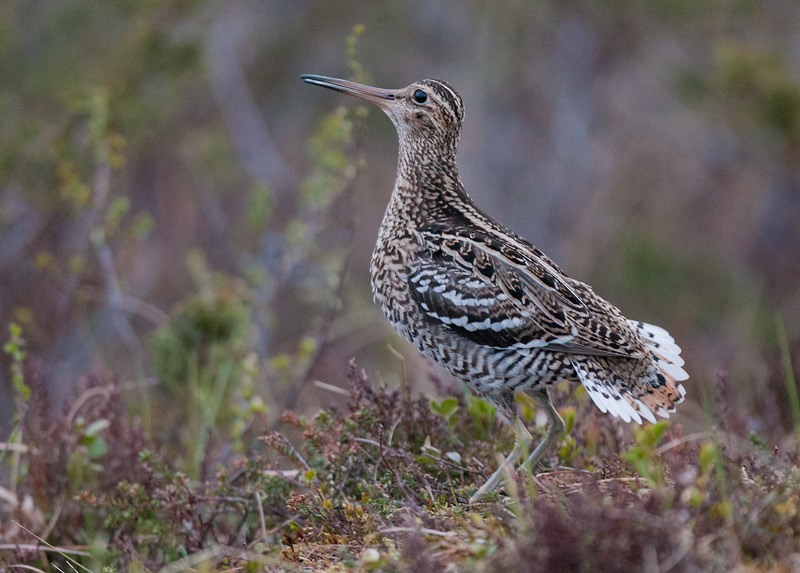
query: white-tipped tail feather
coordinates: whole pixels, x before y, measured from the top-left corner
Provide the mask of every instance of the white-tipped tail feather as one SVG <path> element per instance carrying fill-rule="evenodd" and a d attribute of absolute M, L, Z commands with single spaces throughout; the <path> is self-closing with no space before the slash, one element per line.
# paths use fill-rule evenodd
<path fill-rule="evenodd" d="M 642 418 L 654 423 L 657 415 L 667 419 L 670 413 L 675 411 L 675 404 L 682 402 L 686 392 L 681 382 L 689 378 L 688 374 L 683 369 L 684 361 L 680 356 L 681 350 L 667 331 L 660 327 L 637 321 L 629 321 L 647 344 L 654 368 L 653 380 L 624 380 L 618 370 L 607 366 L 604 359 L 597 357 L 572 358 L 571 362 L 579 378 L 592 400 L 602 412 L 606 412 L 627 422 L 634 421 L 642 424 Z"/>
<path fill-rule="evenodd" d="M 572 359 L 572 363 L 574 368 L 592 400 L 603 413 L 607 412 L 616 417 L 620 417 L 626 422 L 635 421 L 641 424 L 641 417 L 635 408 L 620 394 L 619 389 L 604 376 L 605 371 L 598 368 L 595 361 L 591 359 L 583 360 Z"/>
<path fill-rule="evenodd" d="M 680 356 L 681 349 L 676 345 L 674 340 L 665 329 L 651 324 L 637 321 L 628 321 L 635 328 L 646 343 L 655 357 L 658 365 L 665 373 L 669 375 L 677 381 L 682 381 L 688 379 L 688 375 L 681 367 L 686 363 Z"/>

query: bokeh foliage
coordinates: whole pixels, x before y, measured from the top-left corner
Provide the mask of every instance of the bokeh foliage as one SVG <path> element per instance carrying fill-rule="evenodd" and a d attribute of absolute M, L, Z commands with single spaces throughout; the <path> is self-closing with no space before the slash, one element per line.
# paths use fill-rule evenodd
<path fill-rule="evenodd" d="M 501 570 L 520 560 L 550 566 L 573 557 L 557 535 L 583 548 L 594 524 L 612 520 L 599 552 L 614 556 L 618 540 L 629 540 L 629 566 L 641 565 L 634 553 L 686 550 L 690 564 L 773 563 L 795 553 L 797 420 L 795 376 L 800 349 L 800 80 L 797 57 L 800 5 L 739 0 L 705 3 L 687 1 L 370 3 L 222 0 L 11 2 L 0 3 L 0 338 L 0 429 L 7 445 L 3 458 L 4 511 L 52 542 L 91 546 L 89 564 L 163 565 L 232 539 L 251 541 L 253 563 L 301 563 L 324 543 L 358 547 L 336 558 L 367 570 L 435 567 L 445 555 L 458 555 L 462 567 Z M 395 168 L 395 136 L 387 118 L 339 95 L 305 86 L 297 75 L 322 72 L 393 88 L 423 77 L 443 77 L 462 93 L 467 109 L 459 159 L 466 187 L 482 207 L 539 246 L 630 316 L 665 325 L 682 346 L 692 376 L 678 422 L 693 439 L 664 451 L 666 434 L 680 440 L 679 427 L 630 431 L 597 415 L 581 390 L 558 389 L 570 431 L 559 448 L 559 463 L 626 485 L 639 476 L 650 489 L 615 489 L 620 515 L 652 515 L 657 544 L 639 524 L 610 517 L 603 503 L 573 503 L 565 474 L 534 500 L 522 482 L 508 507 L 496 502 L 476 519 L 456 504 L 512 437 L 489 405 L 429 376 L 429 365 L 394 334 L 371 303 L 366 269 Z M 356 399 L 340 390 L 359 379 L 345 365 L 355 355 L 375 382 Z M 716 527 L 725 529 L 715 543 L 687 545 L 687 531 L 701 540 Z M 537 425 L 537 406 L 521 398 L 519 407 L 531 427 Z M 3 525 L 3 537 L 31 541 L 25 531 Z M 404 515 L 398 508 L 413 502 L 425 510 Z M 302 472 L 279 480 L 276 467 Z M 587 526 L 567 536 L 573 517 Z M 439 382 L 435 399 L 419 398 Z M 456 528 L 463 537 L 430 533 Z M 735 486 L 742 463 L 749 473 Z M 777 501 L 765 514 L 757 504 Z"/>

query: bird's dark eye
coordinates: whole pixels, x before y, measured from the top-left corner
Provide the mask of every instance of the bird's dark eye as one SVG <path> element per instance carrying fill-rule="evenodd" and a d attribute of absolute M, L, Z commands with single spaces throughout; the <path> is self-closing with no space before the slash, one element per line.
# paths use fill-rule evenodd
<path fill-rule="evenodd" d="M 424 104 L 428 99 L 428 94 L 424 91 L 418 88 L 413 94 L 413 99 L 415 103 L 420 104 Z"/>

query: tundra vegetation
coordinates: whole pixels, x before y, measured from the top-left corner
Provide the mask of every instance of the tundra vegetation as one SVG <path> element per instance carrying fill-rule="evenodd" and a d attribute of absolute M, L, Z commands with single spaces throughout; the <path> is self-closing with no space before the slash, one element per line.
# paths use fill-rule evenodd
<path fill-rule="evenodd" d="M 59 3 L 6 2 L 0 6 L 0 493 L 0 568 L 12 571 L 441 571 L 788 571 L 800 569 L 800 402 L 796 385 L 800 354 L 800 77 L 797 73 L 800 5 L 743 0 L 703 3 L 681 1 L 492 3 L 473 0 L 439 9 L 424 1 L 354 8 L 348 2 L 74 1 Z M 394 134 L 386 118 L 342 97 L 342 108 L 298 79 L 301 72 L 327 73 L 394 88 L 432 74 L 458 85 L 468 110 L 459 163 L 476 200 L 632 316 L 669 327 L 687 357 L 688 396 L 673 419 L 639 427 L 602 415 L 580 386 L 560 384 L 550 391 L 568 430 L 545 467 L 508 468 L 506 488 L 471 506 L 466 501 L 512 447 L 515 435 L 490 406 L 429 365 L 396 336 L 370 301 L 367 264 L 395 169 Z M 517 404 L 536 441 L 547 418 L 523 396 Z"/>

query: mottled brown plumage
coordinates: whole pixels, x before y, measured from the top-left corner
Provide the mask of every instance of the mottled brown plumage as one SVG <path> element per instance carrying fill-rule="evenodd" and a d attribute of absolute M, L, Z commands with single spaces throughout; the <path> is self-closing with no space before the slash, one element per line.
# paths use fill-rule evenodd
<path fill-rule="evenodd" d="M 380 106 L 392 120 L 399 134 L 398 173 L 370 265 L 374 298 L 395 328 L 422 352 L 466 383 L 472 391 L 493 403 L 514 426 L 518 441 L 506 462 L 514 464 L 532 439 L 516 413 L 514 394 L 528 392 L 545 408 L 550 420 L 549 432 L 528 459 L 535 464 L 559 441 L 565 426 L 547 395 L 547 385 L 562 380 L 581 382 L 598 408 L 626 421 L 655 421 L 655 414 L 666 418 L 686 393 L 679 382 L 687 379 L 679 349 L 667 332 L 659 327 L 626 319 L 617 308 L 594 293 L 590 286 L 569 277 L 541 251 L 479 210 L 464 190 L 456 165 L 456 150 L 464 113 L 462 99 L 444 80 L 424 80 L 399 90 L 385 90 L 321 76 L 303 75 L 305 81 L 366 99 Z M 477 499 L 496 487 L 502 476 L 500 468 L 471 499 Z"/>

